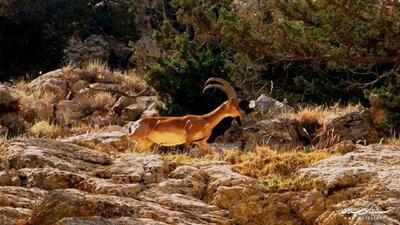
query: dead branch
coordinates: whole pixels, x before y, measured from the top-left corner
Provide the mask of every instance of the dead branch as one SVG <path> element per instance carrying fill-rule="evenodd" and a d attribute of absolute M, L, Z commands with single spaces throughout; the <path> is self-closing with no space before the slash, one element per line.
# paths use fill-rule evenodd
<path fill-rule="evenodd" d="M 90 84 L 88 88 L 93 90 L 100 91 L 115 93 L 122 96 L 129 98 L 135 98 L 141 95 L 147 91 L 148 89 L 148 87 L 145 88 L 141 91 L 140 92 L 133 95 L 131 95 L 127 93 L 123 92 L 119 90 L 113 89 L 109 87 L 105 87 L 99 84 Z"/>

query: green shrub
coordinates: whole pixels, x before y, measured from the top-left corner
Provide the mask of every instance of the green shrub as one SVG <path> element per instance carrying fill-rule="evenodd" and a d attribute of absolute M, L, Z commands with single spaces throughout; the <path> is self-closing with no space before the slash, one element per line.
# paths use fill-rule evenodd
<path fill-rule="evenodd" d="M 197 49 L 196 43 L 190 42 L 188 32 L 175 36 L 169 38 L 166 33 L 171 29 L 170 24 L 166 23 L 162 28 L 162 32 L 154 34 L 159 42 L 167 42 L 173 44 L 172 48 L 175 48 L 175 54 L 171 56 L 162 55 L 158 60 L 158 63 L 150 67 L 145 77 L 146 82 L 154 88 L 160 94 L 163 101 L 166 102 L 166 107 L 162 113 L 167 114 L 180 115 L 189 113 L 200 114 L 207 113 L 227 99 L 221 92 L 216 96 L 209 93 L 202 94 L 204 82 L 211 77 L 220 77 L 229 81 L 228 75 L 231 70 L 231 62 L 223 52 L 216 49 L 208 47 Z"/>
<path fill-rule="evenodd" d="M 394 83 L 386 87 L 377 88 L 372 91 L 372 94 L 376 95 L 375 103 L 372 103 L 386 112 L 387 117 L 384 124 L 379 124 L 381 128 L 387 130 L 391 130 L 394 135 L 399 135 L 400 129 L 400 84 Z"/>

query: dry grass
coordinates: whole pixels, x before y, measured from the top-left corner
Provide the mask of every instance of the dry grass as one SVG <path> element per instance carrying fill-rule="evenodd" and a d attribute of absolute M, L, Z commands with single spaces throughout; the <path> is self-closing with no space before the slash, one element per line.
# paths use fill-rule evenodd
<path fill-rule="evenodd" d="M 47 121 L 37 121 L 33 126 L 29 128 L 29 134 L 35 137 L 41 137 L 56 138 L 61 137 L 66 135 L 67 133 L 64 129 L 57 125 L 53 124 L 51 124 Z"/>
<path fill-rule="evenodd" d="M 146 86 L 142 76 L 139 76 L 136 72 L 132 70 L 123 72 L 116 70 L 112 70 L 103 62 L 96 60 L 91 62 L 90 62 L 83 66 L 79 73 L 82 79 L 87 81 L 90 83 L 99 83 L 114 84 L 118 84 L 121 91 L 127 92 L 136 93 L 144 89 Z"/>
<path fill-rule="evenodd" d="M 307 120 L 311 120 L 318 121 L 320 124 L 325 125 L 329 123 L 336 118 L 350 113 L 355 112 L 361 111 L 363 107 L 360 105 L 349 105 L 341 107 L 338 103 L 330 107 L 316 106 L 303 106 L 295 113 L 289 113 L 278 116 L 279 119 L 292 119 Z"/>
<path fill-rule="evenodd" d="M 319 151 L 305 152 L 299 151 L 277 152 L 272 150 L 267 147 L 256 147 L 255 151 L 241 152 L 234 150 L 226 150 L 223 155 L 208 155 L 201 158 L 189 156 L 184 154 L 166 155 L 163 156 L 166 160 L 181 164 L 199 164 L 205 161 L 212 160 L 221 160 L 226 162 L 231 165 L 233 170 L 241 174 L 259 179 L 262 182 L 271 190 L 276 191 L 290 189 L 294 181 L 294 175 L 299 169 L 309 167 L 319 160 L 329 157 L 331 154 L 325 151 Z"/>
<path fill-rule="evenodd" d="M 5 136 L 0 136 L 0 147 L 4 145 L 6 143 L 7 139 Z"/>
<path fill-rule="evenodd" d="M 0 162 L 1 164 L 1 160 L 6 158 L 8 156 L 8 152 L 3 148 L 3 146 L 7 141 L 6 137 L 4 137 L 0 136 Z"/>
<path fill-rule="evenodd" d="M 238 173 L 259 179 L 273 189 L 281 189 L 288 188 L 293 181 L 293 176 L 299 169 L 309 167 L 316 162 L 322 159 L 329 157 L 329 153 L 322 151 L 313 151 L 308 153 L 300 151 L 292 151 L 281 153 L 271 150 L 266 147 L 258 147 L 253 151 L 245 153 L 240 153 L 236 151 L 231 152 L 224 155 L 223 159 L 232 165 L 232 169 Z"/>
<path fill-rule="evenodd" d="M 105 92 L 99 92 L 92 96 L 87 95 L 87 96 L 76 99 L 75 102 L 78 106 L 78 110 L 82 112 L 83 114 L 87 116 L 91 115 L 96 111 L 100 110 L 101 111 L 108 111 L 113 106 L 116 101 L 115 97 L 109 93 Z"/>
<path fill-rule="evenodd" d="M 383 142 L 386 144 L 393 146 L 400 146 L 400 138 L 399 138 L 394 137 L 390 138 Z"/>
<path fill-rule="evenodd" d="M 16 89 L 20 92 L 29 92 L 29 82 L 24 80 L 22 80 L 18 81 L 15 85 Z"/>
<path fill-rule="evenodd" d="M 23 80 L 18 82 L 15 85 L 16 89 L 17 89 L 20 96 L 20 101 L 19 99 L 20 107 L 23 110 L 30 108 L 31 105 L 37 100 L 38 100 L 38 96 L 31 92 L 29 88 L 29 83 L 26 81 Z"/>
<path fill-rule="evenodd" d="M 116 101 L 117 101 L 115 97 L 109 93 L 105 92 L 101 92 L 94 95 L 92 100 L 95 107 L 95 108 L 108 110 L 108 109 L 114 105 Z"/>
<path fill-rule="evenodd" d="M 29 82 L 23 80 L 16 83 L 15 86 L 18 91 L 20 97 L 19 101 L 19 105 L 21 109 L 21 111 L 25 111 L 30 109 L 34 103 L 40 100 L 45 101 L 51 103 L 55 103 L 57 97 L 54 93 L 48 92 L 46 92 L 40 95 L 32 91 L 29 86 Z"/>
<path fill-rule="evenodd" d="M 361 111 L 364 108 L 360 105 L 349 105 L 342 107 L 338 104 L 334 104 L 336 105 L 330 107 L 316 106 L 306 106 L 302 107 L 295 113 L 289 113 L 278 116 L 279 119 L 292 121 L 295 126 L 296 130 L 299 135 L 300 141 L 304 146 L 310 146 L 314 149 L 322 149 L 327 146 L 331 146 L 335 144 L 340 142 L 338 135 L 333 134 L 327 138 L 321 139 L 320 137 L 322 133 L 324 133 L 326 126 L 336 118 L 343 116 L 350 113 L 357 112 Z"/>

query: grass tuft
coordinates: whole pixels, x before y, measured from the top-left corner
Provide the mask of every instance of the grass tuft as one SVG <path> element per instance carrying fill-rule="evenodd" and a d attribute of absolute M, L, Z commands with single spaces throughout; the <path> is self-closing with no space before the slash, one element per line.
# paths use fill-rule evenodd
<path fill-rule="evenodd" d="M 61 137 L 66 135 L 66 131 L 64 129 L 57 125 L 53 124 L 51 124 L 47 121 L 37 121 L 33 126 L 29 128 L 29 134 L 35 137 L 41 137 L 56 138 Z"/>

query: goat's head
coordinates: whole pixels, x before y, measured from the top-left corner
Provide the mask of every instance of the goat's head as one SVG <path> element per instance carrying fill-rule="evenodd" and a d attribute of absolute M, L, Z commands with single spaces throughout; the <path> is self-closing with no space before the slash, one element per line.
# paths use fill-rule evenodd
<path fill-rule="evenodd" d="M 211 78 L 206 81 L 205 86 L 203 90 L 203 94 L 207 89 L 214 88 L 216 88 L 222 90 L 228 96 L 228 100 L 225 102 L 223 107 L 225 107 L 226 111 L 227 114 L 233 117 L 236 117 L 243 118 L 246 112 L 239 106 L 239 101 L 238 101 L 236 93 L 233 87 L 226 81 L 220 78 Z"/>

